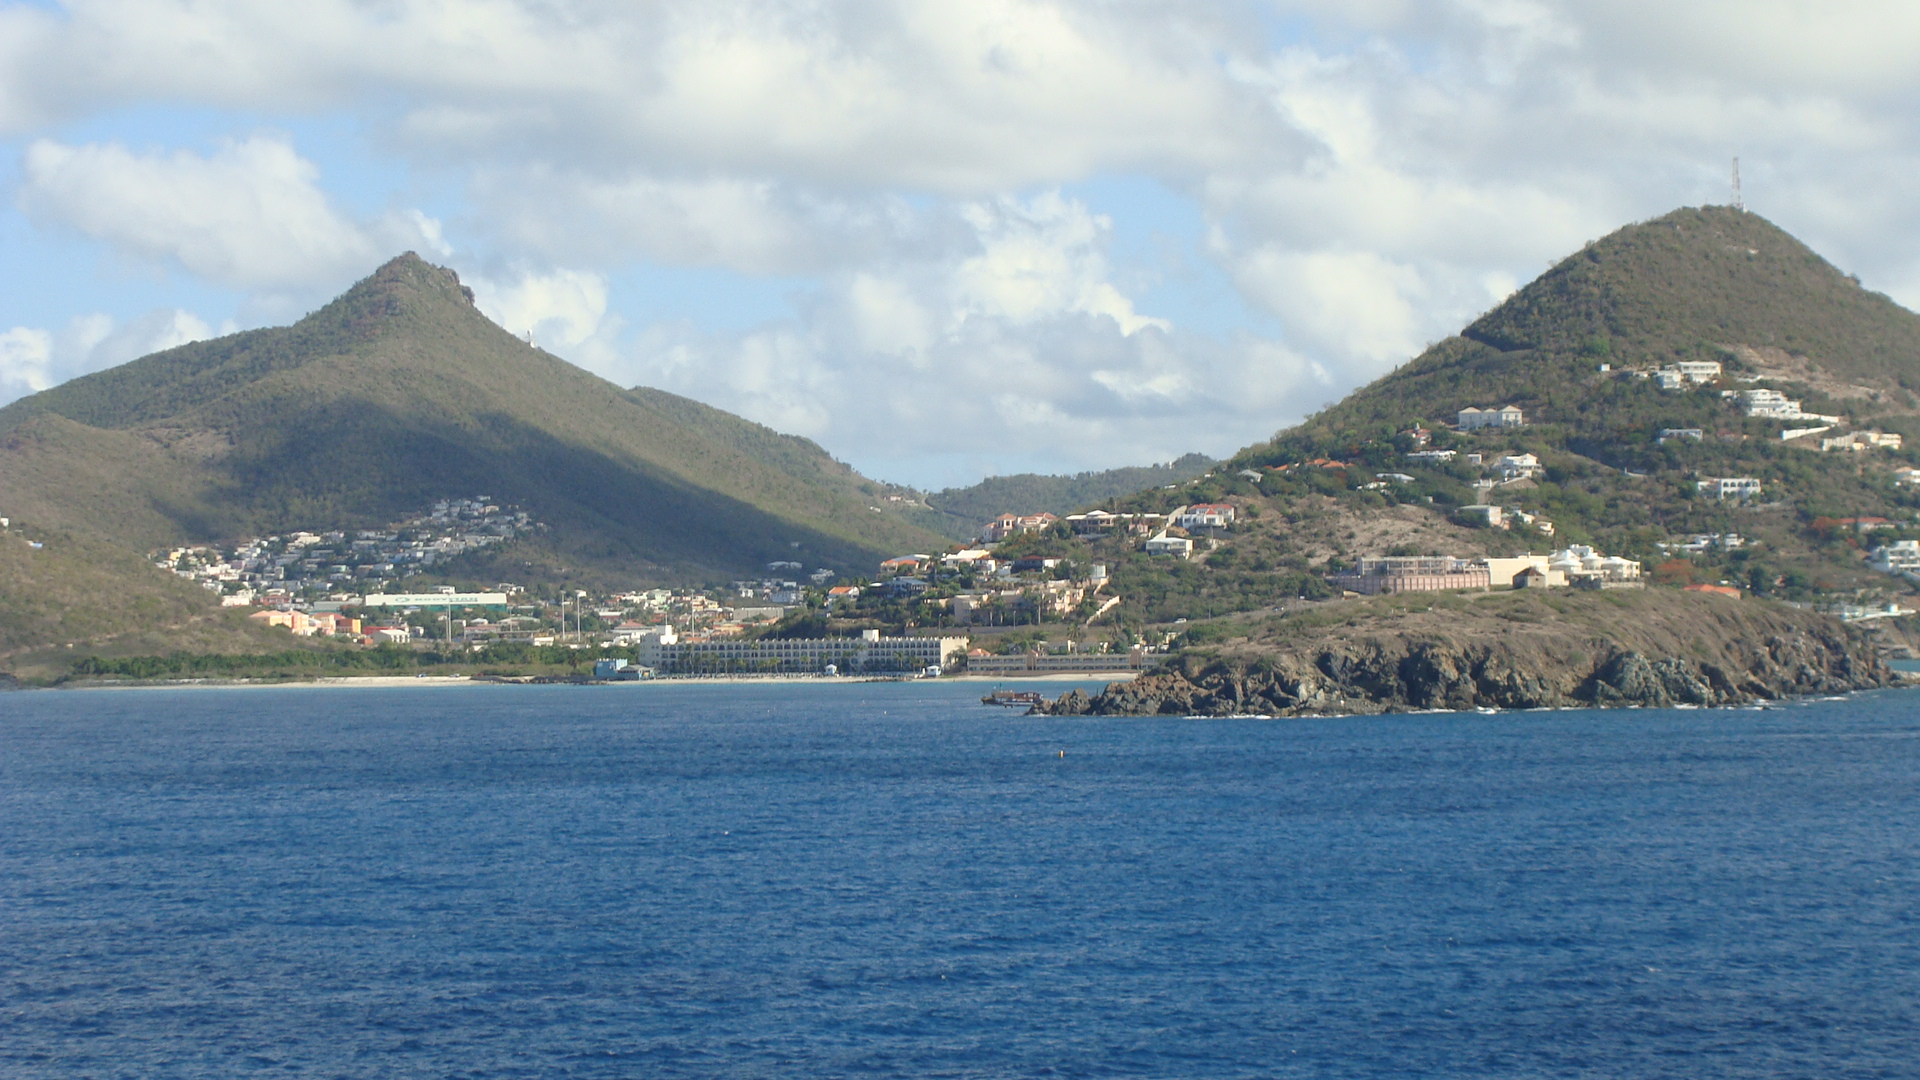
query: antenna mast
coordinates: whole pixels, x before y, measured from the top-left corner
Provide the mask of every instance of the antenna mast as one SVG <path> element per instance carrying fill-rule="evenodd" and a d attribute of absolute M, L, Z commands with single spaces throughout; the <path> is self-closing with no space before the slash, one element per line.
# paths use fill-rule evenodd
<path fill-rule="evenodd" d="M 1732 159 L 1731 185 L 1732 189 L 1732 206 L 1737 211 L 1744 211 L 1744 205 L 1742 195 L 1738 155 Z"/>

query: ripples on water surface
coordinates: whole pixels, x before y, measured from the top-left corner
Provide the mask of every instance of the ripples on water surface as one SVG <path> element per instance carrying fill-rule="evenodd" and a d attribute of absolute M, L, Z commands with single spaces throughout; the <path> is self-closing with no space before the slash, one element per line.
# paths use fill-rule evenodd
<path fill-rule="evenodd" d="M 978 686 L 918 685 L 139 691 L 0 695 L 0 1076 L 43 1077 L 363 1076 L 367 1077 L 1270 1076 L 1912 1076 L 1920 1073 L 1920 925 L 1916 925 L 1920 695 L 1895 692 L 1769 711 L 1556 713 L 1298 721 L 1034 720 L 977 705 Z"/>

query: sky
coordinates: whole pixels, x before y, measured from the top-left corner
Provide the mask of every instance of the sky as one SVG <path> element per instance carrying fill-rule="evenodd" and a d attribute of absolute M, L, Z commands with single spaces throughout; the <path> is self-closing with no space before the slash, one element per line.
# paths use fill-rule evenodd
<path fill-rule="evenodd" d="M 1243 0 L 303 0 L 0 0 L 0 403 L 186 341 L 298 319 L 404 250 L 454 268 L 501 325 L 618 384 L 659 386 L 806 437 L 875 478 L 934 489 L 1019 471 L 1068 472 L 1230 452 L 1287 426 L 1447 336 L 1586 241 L 1684 205 L 1729 203 L 1730 161 L 1739 156 L 1746 204 L 1906 306 L 1919 308 L 1920 4 L 1840 0 Z"/>

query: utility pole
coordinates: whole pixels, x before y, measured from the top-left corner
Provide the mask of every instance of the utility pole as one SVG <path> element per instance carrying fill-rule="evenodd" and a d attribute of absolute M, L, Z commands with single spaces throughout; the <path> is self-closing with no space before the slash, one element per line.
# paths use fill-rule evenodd
<path fill-rule="evenodd" d="M 1732 159 L 1731 185 L 1732 191 L 1732 206 L 1737 211 L 1744 211 L 1738 156 Z"/>

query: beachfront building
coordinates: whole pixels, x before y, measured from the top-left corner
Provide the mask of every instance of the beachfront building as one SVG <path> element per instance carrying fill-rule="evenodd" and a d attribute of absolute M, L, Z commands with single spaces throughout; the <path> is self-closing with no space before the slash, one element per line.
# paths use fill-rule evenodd
<path fill-rule="evenodd" d="M 679 640 L 669 625 L 639 640 L 639 663 L 663 675 L 734 674 L 821 674 L 831 667 L 839 674 L 920 672 L 929 669 L 945 669 L 965 655 L 967 639 L 963 637 L 884 637 L 877 631 L 867 631 L 857 638 L 813 638 L 738 640 L 691 642 Z"/>

